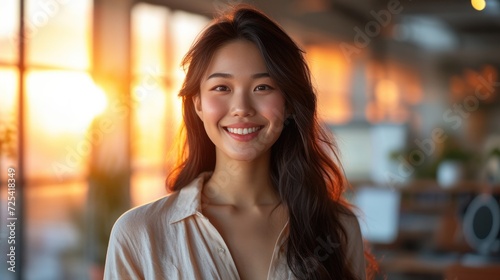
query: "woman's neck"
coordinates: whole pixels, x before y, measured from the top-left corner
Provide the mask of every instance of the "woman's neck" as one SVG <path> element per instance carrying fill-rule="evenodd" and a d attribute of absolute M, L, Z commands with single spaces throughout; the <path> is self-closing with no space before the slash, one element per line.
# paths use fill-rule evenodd
<path fill-rule="evenodd" d="M 272 185 L 270 173 L 270 153 L 266 153 L 260 157 L 250 162 L 234 160 L 218 154 L 217 157 L 215 169 L 211 177 L 204 186 L 203 192 L 205 200 L 210 204 L 219 205 L 230 205 L 239 208 L 244 208 L 267 205 L 275 205 L 280 201 Z"/>

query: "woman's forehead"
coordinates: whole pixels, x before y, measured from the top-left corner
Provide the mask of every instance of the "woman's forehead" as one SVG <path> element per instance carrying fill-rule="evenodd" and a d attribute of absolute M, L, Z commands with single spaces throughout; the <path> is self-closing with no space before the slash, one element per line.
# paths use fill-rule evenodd
<path fill-rule="evenodd" d="M 206 78 L 215 73 L 227 74 L 234 77 L 243 76 L 252 76 L 258 73 L 267 73 L 267 69 L 264 58 L 255 44 L 249 41 L 241 39 L 242 40 L 237 40 L 226 43 L 216 50 L 206 71 L 204 77 Z"/>

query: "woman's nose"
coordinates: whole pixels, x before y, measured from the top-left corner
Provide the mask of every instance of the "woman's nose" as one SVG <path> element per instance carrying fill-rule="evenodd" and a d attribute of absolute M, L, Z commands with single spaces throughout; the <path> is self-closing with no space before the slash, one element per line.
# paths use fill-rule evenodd
<path fill-rule="evenodd" d="M 247 92 L 239 91 L 241 92 L 236 92 L 232 95 L 231 102 L 231 114 L 232 116 L 243 117 L 247 117 L 255 115 L 255 110 L 250 97 Z"/>

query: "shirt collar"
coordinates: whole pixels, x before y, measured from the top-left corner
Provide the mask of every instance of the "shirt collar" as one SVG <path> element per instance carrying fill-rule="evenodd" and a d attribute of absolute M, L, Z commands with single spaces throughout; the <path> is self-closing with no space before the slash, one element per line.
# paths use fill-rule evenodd
<path fill-rule="evenodd" d="M 203 172 L 189 184 L 182 188 L 179 192 L 172 209 L 172 214 L 169 222 L 170 224 L 175 223 L 188 217 L 196 214 L 201 211 L 201 194 L 203 187 L 204 183 L 210 178 L 212 172 Z"/>

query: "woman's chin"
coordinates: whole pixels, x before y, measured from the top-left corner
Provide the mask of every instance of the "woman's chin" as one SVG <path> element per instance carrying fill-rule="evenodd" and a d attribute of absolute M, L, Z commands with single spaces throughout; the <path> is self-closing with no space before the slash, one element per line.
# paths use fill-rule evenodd
<path fill-rule="evenodd" d="M 236 161 L 249 162 L 257 161 L 263 157 L 266 152 L 264 151 L 260 151 L 257 149 L 253 148 L 249 148 L 242 151 L 241 150 L 237 151 L 232 151 L 228 153 L 227 152 L 225 158 Z"/>

